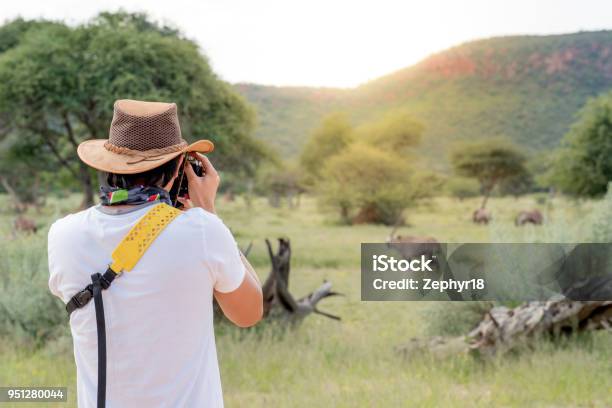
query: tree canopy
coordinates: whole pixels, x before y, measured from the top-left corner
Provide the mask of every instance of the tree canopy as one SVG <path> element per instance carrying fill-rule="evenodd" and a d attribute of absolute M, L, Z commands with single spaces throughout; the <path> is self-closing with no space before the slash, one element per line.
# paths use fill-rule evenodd
<path fill-rule="evenodd" d="M 400 223 L 403 210 L 411 205 L 418 199 L 428 195 L 439 186 L 439 179 L 430 173 L 418 170 L 412 157 L 412 150 L 419 144 L 424 127 L 403 111 L 395 111 L 356 128 L 352 128 L 346 117 L 339 113 L 326 118 L 319 129 L 314 132 L 303 153 L 301 162 L 323 204 L 339 209 L 342 220 L 347 223 L 368 222 L 391 224 Z"/>
<path fill-rule="evenodd" d="M 600 196 L 606 193 L 608 184 L 612 179 L 612 92 L 590 100 L 579 113 L 577 120 L 563 139 L 562 144 L 553 160 L 551 182 L 569 195 L 593 197 Z"/>
<path fill-rule="evenodd" d="M 188 142 L 198 138 L 208 138 L 217 145 L 212 159 L 222 170 L 240 172 L 251 172 L 267 152 L 252 136 L 254 112 L 238 94 L 217 77 L 195 43 L 182 37 L 177 30 L 154 23 L 141 14 L 103 13 L 86 24 L 71 28 L 62 24 L 39 23 L 24 27 L 25 22 L 13 22 L 12 32 L 20 32 L 0 58 L 0 113 L 5 135 L 11 133 L 38 145 L 45 157 L 64 168 L 80 181 L 84 193 L 84 206 L 93 203 L 92 172 L 76 158 L 76 148 L 81 141 L 93 138 L 106 138 L 112 115 L 113 101 L 123 98 L 174 102 L 178 104 L 183 136 Z"/>
<path fill-rule="evenodd" d="M 300 163 L 307 175 L 307 184 L 316 184 L 316 179 L 320 177 L 323 166 L 328 159 L 344 150 L 354 140 L 353 129 L 346 115 L 339 113 L 334 113 L 324 118 L 320 126 L 312 133 L 303 150 L 300 159 Z"/>
<path fill-rule="evenodd" d="M 408 154 L 412 152 L 412 149 L 420 144 L 424 130 L 423 124 L 414 119 L 409 113 L 403 110 L 394 110 L 387 113 L 381 118 L 375 121 L 367 123 L 356 129 L 359 138 L 370 144 L 377 146 L 385 150 L 392 151 L 398 154 Z"/>
<path fill-rule="evenodd" d="M 500 182 L 516 176 L 528 174 L 525 164 L 525 157 L 516 146 L 507 140 L 502 138 L 492 138 L 477 141 L 461 143 L 454 148 L 451 155 L 451 163 L 456 173 L 460 176 L 468 177 L 476 179 L 480 184 L 484 197 L 480 208 L 485 208 L 488 197 L 495 186 Z"/>
<path fill-rule="evenodd" d="M 358 220 L 364 222 L 382 222 L 388 224 L 393 224 L 401 214 L 402 210 L 409 205 L 411 197 L 411 168 L 405 161 L 401 160 L 385 151 L 363 143 L 354 143 L 346 150 L 333 157 L 327 162 L 322 175 L 323 180 L 319 187 L 326 203 L 331 204 L 341 209 L 341 214 L 345 221 L 349 221 L 353 210 L 358 211 Z"/>

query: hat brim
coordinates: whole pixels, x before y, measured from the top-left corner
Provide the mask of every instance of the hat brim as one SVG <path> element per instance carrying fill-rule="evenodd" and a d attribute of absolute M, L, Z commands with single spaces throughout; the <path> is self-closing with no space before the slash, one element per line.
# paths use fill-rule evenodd
<path fill-rule="evenodd" d="M 104 146 L 108 139 L 93 139 L 81 143 L 77 149 L 77 153 L 80 159 L 89 166 L 101 171 L 119 174 L 132 174 L 144 172 L 160 166 L 164 164 L 183 153 L 190 152 L 208 153 L 214 151 L 214 144 L 208 140 L 199 140 L 177 151 L 138 161 L 138 156 L 117 153 L 107 150 Z"/>

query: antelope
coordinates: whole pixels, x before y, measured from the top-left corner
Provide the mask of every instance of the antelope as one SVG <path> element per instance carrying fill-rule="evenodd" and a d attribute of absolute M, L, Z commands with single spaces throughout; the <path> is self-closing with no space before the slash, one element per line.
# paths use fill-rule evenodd
<path fill-rule="evenodd" d="M 492 216 L 490 212 L 487 210 L 483 208 L 478 208 L 480 209 L 475 210 L 472 215 L 472 221 L 477 224 L 487 224 L 492 220 Z"/>
<path fill-rule="evenodd" d="M 396 232 L 399 226 L 395 225 L 389 235 L 386 242 L 387 246 L 396 250 L 401 254 L 404 259 L 412 259 L 424 255 L 430 256 L 440 251 L 440 244 L 435 238 L 428 236 L 410 236 L 396 235 Z"/>
<path fill-rule="evenodd" d="M 526 210 L 520 212 L 515 219 L 515 226 L 522 226 L 529 223 L 536 225 L 541 225 L 543 222 L 543 215 L 539 210 L 535 209 L 527 212 Z"/>
<path fill-rule="evenodd" d="M 37 227 L 34 221 L 20 214 L 15 220 L 13 226 L 14 232 L 34 233 L 34 235 L 37 231 Z"/>

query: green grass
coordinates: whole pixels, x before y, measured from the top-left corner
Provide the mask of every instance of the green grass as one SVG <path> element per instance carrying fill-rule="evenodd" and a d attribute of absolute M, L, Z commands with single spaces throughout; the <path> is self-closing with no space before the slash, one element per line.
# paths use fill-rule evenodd
<path fill-rule="evenodd" d="M 426 336 L 431 323 L 427 321 L 431 304 L 415 302 L 360 302 L 359 243 L 383 241 L 391 228 L 371 225 L 350 227 L 338 225 L 332 215 L 321 213 L 312 199 L 305 199 L 298 210 L 270 208 L 260 199 L 249 210 L 240 199 L 233 203 L 218 202 L 219 212 L 242 246 L 255 242 L 250 258 L 263 280 L 270 268 L 263 238 L 290 237 L 294 254 L 290 284 L 292 293 L 298 297 L 306 294 L 327 279 L 346 296 L 323 300 L 320 308 L 343 317 L 340 323 L 317 315 L 309 317 L 297 328 L 287 331 L 266 323 L 256 330 L 245 331 L 222 325 L 217 327 L 217 342 L 225 400 L 228 407 L 410 406 L 429 407 L 476 407 L 505 406 L 528 407 L 612 407 L 612 335 L 599 332 L 587 341 L 574 341 L 560 347 L 542 343 L 533 351 L 485 363 L 460 356 L 442 361 L 419 355 L 409 360 L 400 359 L 394 349 L 412 337 Z M 490 207 L 496 219 L 488 228 L 470 223 L 471 210 L 477 207 L 478 199 L 460 201 L 439 198 L 406 212 L 410 225 L 401 229 L 401 234 L 430 235 L 442 241 L 461 242 L 488 242 L 574 241 L 589 239 L 588 220 L 597 204 L 591 201 L 577 202 L 555 199 L 546 211 L 547 223 L 544 227 L 515 228 L 511 220 L 518 209 L 536 207 L 535 197 L 493 198 Z M 0 343 L 0 385 L 64 385 L 69 387 L 70 407 L 75 405 L 75 373 L 69 337 L 62 337 L 38 349 L 24 341 L 20 343 L 6 336 Z M 75 197 L 60 206 L 54 199 L 41 215 L 32 214 L 43 228 L 37 236 L 8 239 L 12 214 L 0 214 L 0 232 L 3 253 L 14 254 L 0 272 L 0 280 L 28 265 L 17 258 L 17 248 L 26 245 L 36 249 L 32 256 L 44 258 L 44 241 L 49 222 L 79 200 Z M 40 266 L 37 273 L 47 273 Z"/>

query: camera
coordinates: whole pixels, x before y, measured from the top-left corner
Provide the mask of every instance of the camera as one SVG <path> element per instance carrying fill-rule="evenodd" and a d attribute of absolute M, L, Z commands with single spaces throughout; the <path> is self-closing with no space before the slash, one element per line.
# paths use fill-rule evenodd
<path fill-rule="evenodd" d="M 172 204 L 177 208 L 181 208 L 184 206 L 177 199 L 177 197 L 183 197 L 188 196 L 188 181 L 187 177 L 184 173 L 184 169 L 186 165 L 191 165 L 196 175 L 200 178 L 203 174 L 203 168 L 201 162 L 189 155 L 186 155 L 185 161 L 179 170 L 178 175 L 169 193 Z"/>

